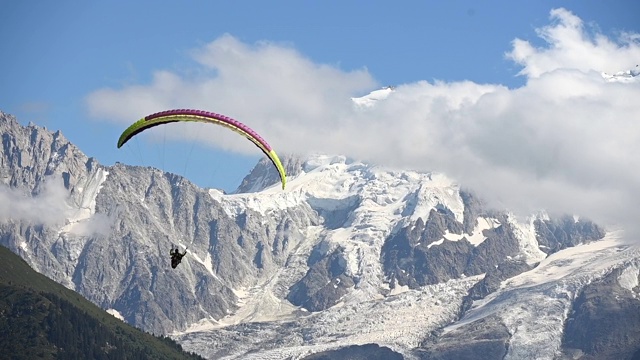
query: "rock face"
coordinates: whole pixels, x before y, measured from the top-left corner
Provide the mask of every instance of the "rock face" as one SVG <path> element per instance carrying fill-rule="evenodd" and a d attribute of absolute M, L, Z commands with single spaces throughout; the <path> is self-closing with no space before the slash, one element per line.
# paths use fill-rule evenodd
<path fill-rule="evenodd" d="M 6 219 L 0 223 L 0 239 L 3 244 L 29 261 L 32 266 L 57 281 L 77 291 L 91 301 L 106 309 L 115 309 L 130 323 L 145 330 L 160 334 L 165 334 L 203 319 L 219 319 L 236 308 L 237 296 L 232 289 L 253 285 L 267 274 L 282 266 L 296 242 L 288 233 L 319 223 L 318 217 L 308 208 L 294 213 L 285 211 L 264 223 L 262 214 L 255 214 L 249 209 L 238 216 L 230 216 L 208 192 L 197 187 L 182 177 L 150 168 L 128 166 L 121 164 L 105 167 L 88 158 L 58 132 L 52 134 L 45 129 L 32 125 L 24 127 L 7 114 L 1 114 L 2 152 L 0 156 L 0 172 L 7 191 L 14 196 L 32 198 L 34 203 L 57 201 L 51 212 L 61 212 L 60 216 L 46 217 L 47 209 L 39 211 L 40 215 Z M 189 254 L 174 272 L 167 265 L 171 243 L 189 247 Z M 47 186 L 56 188 L 53 199 L 47 193 Z"/>
<path fill-rule="evenodd" d="M 281 181 L 278 173 L 274 171 L 273 166 L 270 160 L 266 158 L 262 158 L 247 176 L 242 181 L 234 193 L 243 193 L 258 192 Z M 299 157 L 287 156 L 281 159 L 284 168 L 286 173 L 289 178 L 296 176 L 300 173 L 302 165 L 302 161 Z"/>
<path fill-rule="evenodd" d="M 495 317 L 488 317 L 479 320 L 443 335 L 435 336 L 425 341 L 417 353 L 421 359 L 428 360 L 471 360 L 478 359 L 497 360 L 504 359 L 508 352 L 509 340 L 511 336 L 507 327 L 501 323 L 499 318 Z"/>
<path fill-rule="evenodd" d="M 488 269 L 483 279 L 478 282 L 469 290 L 468 295 L 462 299 L 461 314 L 463 314 L 472 307 L 474 301 L 483 299 L 488 295 L 493 293 L 499 289 L 503 281 L 507 280 L 522 273 L 527 272 L 535 267 L 521 260 L 508 260 Z"/>
<path fill-rule="evenodd" d="M 137 327 L 158 334 L 170 334 L 187 349 L 211 358 L 235 359 L 325 357 L 377 358 L 470 359 L 481 353 L 485 359 L 552 358 L 630 358 L 638 354 L 638 282 L 638 247 L 620 244 L 596 224 L 582 218 L 534 216 L 522 223 L 505 211 L 486 208 L 481 200 L 441 174 L 385 169 L 339 156 L 315 155 L 305 158 L 286 156 L 281 159 L 288 172 L 289 188 L 280 190 L 278 175 L 267 158 L 260 161 L 233 194 L 199 188 L 183 177 L 150 168 L 123 165 L 104 166 L 83 154 L 59 132 L 52 133 L 35 125 L 22 126 L 10 116 L 0 113 L 0 200 L 11 205 L 11 212 L 0 206 L 0 242 L 26 260 L 31 266 Z M 178 269 L 170 269 L 168 252 L 173 243 L 189 250 Z"/>
<path fill-rule="evenodd" d="M 339 248 L 327 256 L 322 254 L 310 257 L 309 270 L 303 278 L 291 287 L 289 294 L 287 298 L 292 304 L 302 307 L 310 311 L 319 311 L 327 308 L 337 303 L 355 284 L 353 279 L 346 274 L 347 270 L 344 249 Z"/>
<path fill-rule="evenodd" d="M 69 217 L 84 217 L 83 210 L 88 210 L 95 194 L 91 191 L 105 174 L 104 168 L 99 165 L 95 159 L 86 156 L 59 132 L 52 133 L 31 124 L 26 127 L 20 126 L 14 118 L 0 112 L 0 133 L 2 140 L 2 151 L 0 155 L 0 181 L 5 185 L 3 193 L 5 199 L 12 203 L 1 224 L 0 236 L 4 244 L 28 260 L 35 269 L 46 272 L 52 278 L 68 286 L 73 287 L 69 278 L 75 267 L 80 249 L 86 244 L 86 238 L 73 239 L 63 246 L 54 240 L 59 238 L 59 229 L 69 224 Z M 31 244 L 30 251 L 26 252 L 21 244 Z M 28 205 L 23 207 L 23 201 Z"/>
<path fill-rule="evenodd" d="M 326 360 L 339 359 L 362 360 L 403 360 L 404 358 L 401 354 L 397 353 L 386 347 L 382 347 L 375 344 L 367 344 L 363 345 L 355 345 L 335 350 L 322 352 L 305 357 L 304 360 Z"/>
<path fill-rule="evenodd" d="M 635 262 L 622 269 L 618 268 L 602 279 L 588 285 L 582 290 L 573 305 L 573 309 L 567 320 L 563 338 L 564 354 L 566 358 L 595 359 L 640 359 L 640 302 L 638 298 L 640 291 L 638 273 L 638 267 L 639 263 Z"/>
<path fill-rule="evenodd" d="M 534 224 L 541 250 L 548 254 L 589 241 L 602 238 L 605 234 L 604 230 L 589 220 L 578 219 L 568 216 L 558 219 L 548 220 L 536 220 Z"/>
<path fill-rule="evenodd" d="M 516 238 L 508 221 L 494 229 L 484 230 L 483 235 L 487 238 L 482 243 L 476 246 L 472 244 L 464 237 L 460 240 L 451 241 L 446 239 L 445 234 L 450 233 L 459 235 L 463 233 L 464 225 L 456 221 L 450 211 L 439 209 L 430 211 L 428 220 L 424 224 L 420 218 L 416 223 L 401 229 L 397 234 L 386 241 L 382 249 L 382 258 L 386 275 L 400 285 L 408 285 L 411 289 L 429 284 L 439 283 L 465 275 L 475 275 L 487 272 L 495 265 L 503 262 L 509 257 L 515 257 L 519 252 L 519 242 Z M 432 246 L 438 241 L 442 241 L 436 246 Z"/>

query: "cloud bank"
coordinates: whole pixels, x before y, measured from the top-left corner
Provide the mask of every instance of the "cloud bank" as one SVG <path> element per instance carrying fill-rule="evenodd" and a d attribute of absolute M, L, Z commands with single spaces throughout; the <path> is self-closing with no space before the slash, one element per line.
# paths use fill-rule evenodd
<path fill-rule="evenodd" d="M 95 91 L 86 98 L 91 115 L 125 123 L 161 109 L 192 107 L 224 113 L 245 122 L 265 136 L 280 153 L 322 152 L 346 155 L 391 167 L 443 172 L 497 205 L 524 214 L 543 209 L 553 212 L 580 214 L 608 224 L 624 224 L 627 228 L 634 227 L 639 213 L 636 202 L 640 195 L 640 83 L 605 82 L 600 74 L 634 68 L 640 60 L 640 35 L 624 33 L 614 39 L 588 27 L 567 9 L 553 9 L 548 25 L 536 30 L 544 45 L 535 46 L 527 40 L 515 39 L 506 57 L 521 67 L 520 75 L 526 78 L 525 85 L 514 89 L 498 84 L 480 84 L 469 81 L 457 82 L 421 81 L 400 85 L 386 98 L 369 107 L 358 107 L 349 99 L 377 88 L 376 80 L 365 70 L 345 71 L 333 66 L 316 64 L 289 47 L 267 42 L 247 46 L 228 34 L 191 53 L 199 68 L 187 75 L 158 71 L 150 84 Z M 197 129 L 222 148 L 237 151 L 256 151 L 249 146 Z M 186 131 L 180 135 L 203 141 L 192 132 Z"/>
<path fill-rule="evenodd" d="M 24 222 L 62 229 L 66 232 L 79 236 L 107 235 L 111 229 L 114 219 L 105 214 L 93 213 L 88 209 L 80 209 L 70 206 L 71 201 L 69 192 L 65 187 L 61 176 L 48 176 L 38 194 L 32 195 L 5 185 L 0 185 L 0 222 L 14 221 L 19 222 Z M 73 222 L 69 224 L 69 218 Z"/>
<path fill-rule="evenodd" d="M 69 193 L 65 188 L 61 178 L 49 177 L 45 182 L 43 187 L 39 193 L 34 196 L 6 186 L 0 186 L 0 219 L 19 221 L 25 221 L 38 224 L 47 225 L 62 225 L 70 208 L 67 204 Z"/>

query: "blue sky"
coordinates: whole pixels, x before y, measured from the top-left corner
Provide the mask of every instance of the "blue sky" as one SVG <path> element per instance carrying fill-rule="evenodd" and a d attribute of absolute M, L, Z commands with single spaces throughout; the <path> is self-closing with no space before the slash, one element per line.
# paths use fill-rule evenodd
<path fill-rule="evenodd" d="M 556 88 L 585 89 L 584 81 L 600 81 L 597 74 L 628 69 L 637 64 L 640 4 L 636 1 L 407 1 L 400 3 L 376 1 L 104 1 L 3 1 L 0 16 L 1 69 L 0 110 L 16 116 L 22 124 L 32 122 L 61 132 L 86 153 L 106 165 L 121 162 L 154 166 L 185 175 L 200 185 L 232 191 L 263 154 L 236 135 L 220 129 L 163 130 L 142 138 L 127 149 L 115 149 L 117 138 L 127 125 L 150 113 L 171 108 L 194 107 L 234 117 L 260 132 L 279 153 L 337 152 L 389 166 L 443 171 L 464 183 L 487 189 L 486 194 L 508 199 L 514 194 L 499 194 L 506 184 L 521 184 L 523 179 L 533 179 L 526 193 L 569 191 L 569 203 L 608 176 L 584 176 L 590 165 L 566 166 L 586 152 L 563 152 L 567 146 L 547 143 L 560 132 L 550 130 L 572 111 L 568 101 L 552 115 L 544 113 Z M 350 97 L 362 96 L 387 84 L 398 88 L 385 104 L 372 109 L 351 109 Z M 622 186 L 634 192 L 638 172 L 627 172 L 631 159 L 623 158 L 618 165 L 625 184 L 610 184 L 611 192 Z M 537 119 L 550 119 L 536 130 L 542 134 L 519 142 L 518 135 L 531 133 L 528 114 Z M 582 125 L 562 122 L 561 134 L 576 134 L 575 144 L 594 140 L 574 130 Z M 604 102 L 610 107 L 617 103 L 615 99 L 604 100 L 595 95 L 580 109 Z M 489 100 L 505 109 L 506 113 L 487 113 L 484 108 Z M 637 86 L 628 85 L 619 96 L 634 96 Z M 469 126 L 449 121 L 456 118 L 478 120 Z M 495 139 L 480 131 L 496 125 Z M 622 113 L 614 119 L 628 125 Z M 501 131 L 517 130 L 516 136 Z M 502 118 L 513 119 L 508 123 L 499 123 Z M 474 126 L 490 120 L 489 126 Z M 542 201 L 532 207 L 550 205 Z"/>

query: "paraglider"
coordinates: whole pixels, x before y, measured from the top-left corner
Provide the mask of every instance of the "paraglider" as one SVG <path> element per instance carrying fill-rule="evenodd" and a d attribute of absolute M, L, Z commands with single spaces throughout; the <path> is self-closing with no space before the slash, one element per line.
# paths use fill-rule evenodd
<path fill-rule="evenodd" d="M 147 116 L 137 121 L 127 128 L 121 135 L 117 144 L 118 148 L 122 147 L 126 142 L 139 133 L 156 126 L 176 122 L 198 122 L 216 124 L 224 127 L 244 136 L 256 145 L 271 161 L 277 170 L 280 176 L 282 187 L 284 190 L 286 183 L 286 174 L 283 166 L 277 154 L 271 147 L 262 137 L 249 127 L 238 121 L 226 116 L 206 111 L 187 109 L 176 109 L 155 113 Z"/>
<path fill-rule="evenodd" d="M 183 253 L 180 253 L 179 248 L 178 250 L 177 245 L 174 249 L 173 245 L 170 251 L 171 261 L 171 267 L 174 269 L 179 265 L 182 259 L 186 254 L 187 253 L 187 249 L 185 249 Z"/>

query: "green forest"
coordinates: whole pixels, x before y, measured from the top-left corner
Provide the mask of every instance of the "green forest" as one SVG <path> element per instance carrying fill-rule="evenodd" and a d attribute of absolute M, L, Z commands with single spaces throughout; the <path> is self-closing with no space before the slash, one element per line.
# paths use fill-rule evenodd
<path fill-rule="evenodd" d="M 157 337 L 128 325 L 85 299 L 79 294 L 34 271 L 25 261 L 6 248 L 0 246 L 0 260 L 3 264 L 0 268 L 0 346 L 2 359 L 163 359 L 204 359 L 196 354 L 184 352 L 179 344 L 167 337 Z"/>

